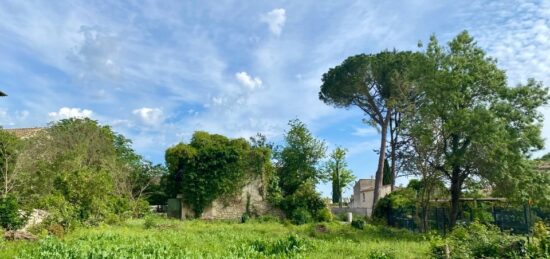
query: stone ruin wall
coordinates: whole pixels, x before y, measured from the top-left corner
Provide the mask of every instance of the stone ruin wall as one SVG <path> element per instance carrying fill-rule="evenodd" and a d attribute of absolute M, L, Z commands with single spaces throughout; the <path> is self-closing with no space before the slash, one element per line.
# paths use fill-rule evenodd
<path fill-rule="evenodd" d="M 250 195 L 250 210 L 253 215 L 280 214 L 277 210 L 273 208 L 265 198 L 260 191 L 262 187 L 261 179 L 258 178 L 252 181 L 243 187 L 240 195 L 236 195 L 236 197 L 231 197 L 219 198 L 214 201 L 211 206 L 206 208 L 202 214 L 201 219 L 213 220 L 216 219 L 222 219 L 239 220 L 246 210 L 247 196 Z M 184 209 L 186 216 L 192 211 L 187 207 L 185 205 Z"/>

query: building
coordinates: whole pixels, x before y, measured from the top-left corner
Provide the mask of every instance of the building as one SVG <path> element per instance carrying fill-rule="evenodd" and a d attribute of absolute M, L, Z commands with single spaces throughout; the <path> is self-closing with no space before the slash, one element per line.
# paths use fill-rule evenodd
<path fill-rule="evenodd" d="M 364 209 L 368 217 L 372 214 L 372 209 L 374 197 L 374 193 L 375 179 L 359 179 L 355 184 L 353 188 L 353 193 L 352 200 L 349 204 L 350 208 Z M 391 185 L 383 185 L 380 191 L 380 198 L 384 197 L 391 192 Z"/>

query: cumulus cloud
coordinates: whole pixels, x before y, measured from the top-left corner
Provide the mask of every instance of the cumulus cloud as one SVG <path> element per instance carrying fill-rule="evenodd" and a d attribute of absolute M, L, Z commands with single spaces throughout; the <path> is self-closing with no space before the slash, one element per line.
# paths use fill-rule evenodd
<path fill-rule="evenodd" d="M 61 107 L 58 112 L 52 112 L 48 113 L 49 117 L 54 120 L 58 120 L 70 118 L 88 118 L 92 116 L 93 112 L 91 110 L 78 108 Z"/>
<path fill-rule="evenodd" d="M 235 76 L 238 82 L 242 85 L 252 90 L 258 88 L 260 88 L 262 85 L 262 80 L 258 77 L 253 77 L 251 76 L 247 73 L 243 71 L 244 72 L 239 72 L 235 74 Z"/>
<path fill-rule="evenodd" d="M 163 121 L 164 117 L 163 112 L 160 108 L 155 108 L 144 107 L 137 109 L 133 110 L 133 114 L 139 117 L 139 118 L 143 123 L 151 125 L 155 125 L 160 123 Z"/>
<path fill-rule="evenodd" d="M 274 35 L 279 36 L 281 33 L 286 20 L 286 13 L 285 9 L 279 8 L 278 9 L 274 9 L 269 12 L 261 17 L 262 21 L 268 24 L 270 30 Z"/>

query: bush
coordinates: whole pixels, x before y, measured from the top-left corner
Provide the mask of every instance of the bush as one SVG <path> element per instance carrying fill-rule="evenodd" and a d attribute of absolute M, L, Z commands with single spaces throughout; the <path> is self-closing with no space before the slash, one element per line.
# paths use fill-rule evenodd
<path fill-rule="evenodd" d="M 286 215 L 290 215 L 290 220 L 295 224 L 303 224 L 315 221 L 326 221 L 331 220 L 332 216 L 326 207 L 326 205 L 320 196 L 320 194 L 315 191 L 314 187 L 308 184 L 304 184 L 298 188 L 298 189 L 295 193 L 284 198 L 279 207 L 284 211 Z"/>
<path fill-rule="evenodd" d="M 21 215 L 17 201 L 14 197 L 10 196 L 4 198 L 0 198 L 0 227 L 9 230 L 15 230 L 19 228 L 24 225 L 25 219 L 23 215 Z"/>
<path fill-rule="evenodd" d="M 356 219 L 351 222 L 351 226 L 357 229 L 362 229 L 360 230 L 364 229 L 365 223 L 366 222 L 362 219 Z"/>
<path fill-rule="evenodd" d="M 154 216 L 146 216 L 145 219 L 144 223 L 144 227 L 147 229 L 155 228 L 159 226 L 159 224 L 157 218 Z"/>
<path fill-rule="evenodd" d="M 369 259 L 391 259 L 396 258 L 391 252 L 383 251 L 371 251 L 366 258 Z"/>
<path fill-rule="evenodd" d="M 299 237 L 295 234 L 293 234 L 283 239 L 279 239 L 274 242 L 268 242 L 261 240 L 253 241 L 251 245 L 252 249 L 264 255 L 269 256 L 274 256 L 283 258 L 288 257 L 294 257 L 307 249 L 308 243 L 303 239 Z"/>
<path fill-rule="evenodd" d="M 326 207 L 319 211 L 317 216 L 317 220 L 321 222 L 328 222 L 332 221 L 333 217 L 333 216 L 330 210 Z"/>
<path fill-rule="evenodd" d="M 522 238 L 510 235 L 502 232 L 495 226 L 482 224 L 477 222 L 474 222 L 467 226 L 458 226 L 444 239 L 434 239 L 432 246 L 432 255 L 436 258 L 445 258 L 447 246 L 452 258 L 500 258 L 521 257 L 526 256 L 526 242 Z"/>
<path fill-rule="evenodd" d="M 292 216 L 291 215 L 291 220 L 293 224 L 300 225 L 308 223 L 312 221 L 312 217 L 310 213 L 307 209 L 303 208 L 299 208 L 295 210 L 294 209 Z"/>
<path fill-rule="evenodd" d="M 391 212 L 393 210 L 414 211 L 416 206 L 416 202 L 414 198 L 416 196 L 415 189 L 405 188 L 403 189 L 399 189 L 391 193 L 378 201 L 373 212 L 373 218 L 386 220 Z"/>
<path fill-rule="evenodd" d="M 55 236 L 59 238 L 63 238 L 65 231 L 63 227 L 59 224 L 53 223 L 55 224 L 51 224 L 48 228 L 48 234 Z"/>

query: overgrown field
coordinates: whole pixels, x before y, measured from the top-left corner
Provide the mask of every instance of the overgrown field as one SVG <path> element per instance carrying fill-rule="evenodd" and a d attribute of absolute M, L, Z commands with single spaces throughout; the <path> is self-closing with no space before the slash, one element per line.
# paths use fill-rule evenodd
<path fill-rule="evenodd" d="M 162 219 L 153 220 L 131 220 L 118 226 L 104 226 L 78 229 L 62 238 L 45 237 L 41 241 L 32 243 L 0 241 L 0 258 L 177 258 L 382 258 L 424 258 L 428 256 L 429 242 L 424 240 L 422 236 L 405 231 L 367 225 L 362 231 L 337 222 L 321 224 L 313 224 L 298 226 L 273 222 L 250 222 L 243 224 L 215 221 L 211 222 L 199 221 L 188 221 L 184 222 Z"/>

